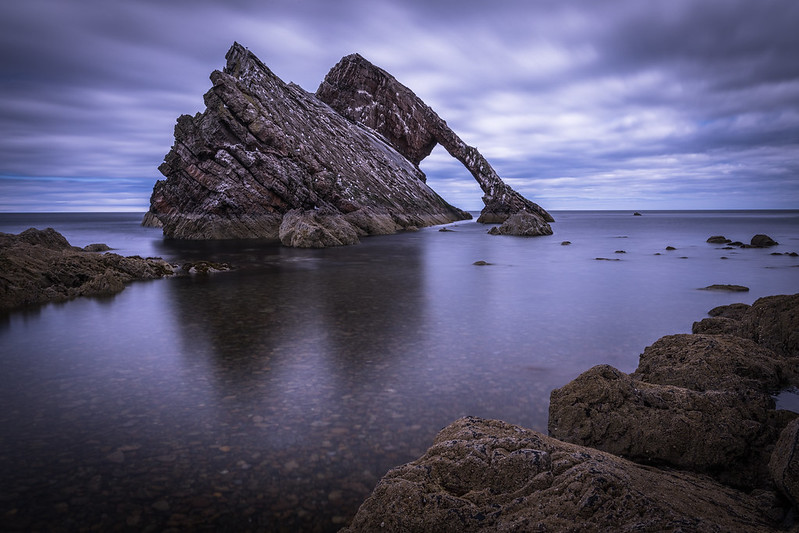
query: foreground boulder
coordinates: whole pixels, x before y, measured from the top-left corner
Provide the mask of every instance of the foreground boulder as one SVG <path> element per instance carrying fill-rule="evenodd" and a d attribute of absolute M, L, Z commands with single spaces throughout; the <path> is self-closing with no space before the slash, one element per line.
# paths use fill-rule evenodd
<path fill-rule="evenodd" d="M 721 306 L 710 311 L 710 317 L 693 324 L 692 331 L 696 333 L 707 333 L 711 334 L 726 333 L 749 339 L 781 355 L 791 357 L 799 357 L 799 294 L 792 295 L 775 295 L 758 299 L 750 306 L 743 304 L 736 304 Z"/>
<path fill-rule="evenodd" d="M 413 532 L 542 531 L 620 532 L 633 531 L 681 531 L 716 532 L 739 531 L 772 531 L 762 501 L 719 484 L 707 478 L 680 472 L 667 472 L 639 465 L 600 451 L 559 441 L 536 432 L 499 421 L 466 417 L 455 422 L 440 432 L 432 446 L 421 458 L 388 472 L 359 510 L 346 532 L 400 531 Z"/>
<path fill-rule="evenodd" d="M 769 469 L 776 487 L 783 495 L 787 497 L 795 508 L 799 508 L 799 419 L 795 419 L 784 429 L 776 445 L 769 464 Z"/>
<path fill-rule="evenodd" d="M 762 487 L 769 482 L 768 464 L 771 450 L 785 425 L 797 415 L 775 410 L 773 400 L 769 395 L 750 390 L 723 390 L 699 391 L 677 386 L 653 384 L 638 380 L 607 365 L 600 365 L 589 370 L 565 386 L 552 392 L 548 429 L 550 436 L 572 443 L 596 448 L 640 463 L 667 466 L 709 475 L 732 486 L 747 489 Z"/>
<path fill-rule="evenodd" d="M 799 361 L 795 358 L 782 357 L 773 351 L 750 340 L 731 335 L 677 334 L 662 337 L 644 350 L 640 356 L 638 368 L 631 376 L 635 379 L 654 384 L 679 386 L 696 391 L 721 390 L 739 391 L 752 390 L 769 393 L 780 390 L 793 382 L 795 375 L 794 368 Z"/>
<path fill-rule="evenodd" d="M 466 145 L 415 95 L 383 71 L 357 56 L 357 69 L 348 68 L 346 59 L 331 71 L 316 96 L 281 80 L 250 52 L 237 43 L 227 52 L 225 70 L 211 73 L 213 87 L 205 95 L 206 111 L 195 116 L 181 115 L 175 128 L 175 143 L 159 169 L 167 179 L 156 182 L 143 224 L 162 227 L 165 237 L 184 239 L 277 238 L 286 246 L 321 247 L 358 243 L 360 236 L 388 233 L 472 218 L 469 214 L 448 204 L 428 186 L 418 164 L 439 141 L 468 166 L 483 187 L 493 210 L 513 212 L 525 209 L 547 218 L 546 212 L 505 185 L 479 153 Z M 370 117 L 354 116 L 365 93 L 370 98 Z M 390 82 L 373 85 L 371 75 Z"/>
<path fill-rule="evenodd" d="M 767 488 L 771 483 L 768 467 L 772 451 L 781 432 L 797 415 L 789 411 L 777 410 L 772 395 L 787 387 L 799 385 L 799 352 L 795 344 L 798 327 L 799 295 L 783 295 L 759 299 L 752 307 L 737 303 L 710 311 L 714 316 L 694 325 L 694 334 L 665 336 L 643 351 L 636 371 L 629 375 L 607 366 L 595 367 L 551 394 L 549 426 L 549 435 L 577 444 L 595 447 L 646 464 L 667 465 L 710 475 L 727 484 L 746 489 Z"/>

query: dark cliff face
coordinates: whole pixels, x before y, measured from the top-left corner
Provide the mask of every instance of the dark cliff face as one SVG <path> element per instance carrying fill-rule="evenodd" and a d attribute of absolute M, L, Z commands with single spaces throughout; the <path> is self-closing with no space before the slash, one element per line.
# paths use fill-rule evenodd
<path fill-rule="evenodd" d="M 159 169 L 167 179 L 156 182 L 144 224 L 162 226 L 165 237 L 184 239 L 279 238 L 287 246 L 317 247 L 356 243 L 360 237 L 467 219 L 472 216 L 448 204 L 427 186 L 418 165 L 438 142 L 467 166 L 483 189 L 485 206 L 480 221 L 491 223 L 503 222 L 510 214 L 523 211 L 536 215 L 549 233 L 550 215 L 503 183 L 478 151 L 462 142 L 438 115 L 402 84 L 358 55 L 347 56 L 329 73 L 316 96 L 295 85 L 284 83 L 250 52 L 237 43 L 227 52 L 225 69 L 211 73 L 213 87 L 204 95 L 206 110 L 193 116 L 183 115 L 177 121 L 174 144 Z"/>
<path fill-rule="evenodd" d="M 166 237 L 190 239 L 281 237 L 285 244 L 295 246 L 325 246 L 357 242 L 359 236 L 454 221 L 471 216 L 449 205 L 425 184 L 423 173 L 370 129 L 350 122 L 298 86 L 284 83 L 251 53 L 236 43 L 228 52 L 226 69 L 212 73 L 213 88 L 205 94 L 206 111 L 198 115 L 179 117 L 175 130 L 175 143 L 159 169 L 167 177 L 155 185 L 151 199 L 149 223 L 161 222 Z"/>
<path fill-rule="evenodd" d="M 356 53 L 343 58 L 328 74 L 315 95 L 342 115 L 355 122 L 365 125 L 381 134 L 396 149 L 416 165 L 429 155 L 436 144 L 440 144 L 469 170 L 483 190 L 485 207 L 478 221 L 489 223 L 503 222 L 512 214 L 523 211 L 540 216 L 544 227 L 553 220 L 549 213 L 505 184 L 477 149 L 467 145 L 457 136 L 437 114 L 409 89 L 383 70 L 373 65 Z"/>

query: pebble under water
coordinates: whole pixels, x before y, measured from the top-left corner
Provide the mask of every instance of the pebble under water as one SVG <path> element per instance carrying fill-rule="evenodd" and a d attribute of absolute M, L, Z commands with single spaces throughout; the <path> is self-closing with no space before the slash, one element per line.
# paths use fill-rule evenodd
<path fill-rule="evenodd" d="M 205 259 L 232 263 L 238 269 L 227 273 L 135 283 L 114 297 L 53 304 L 0 316 L 0 520 L 5 530 L 90 531 L 335 531 L 346 524 L 386 470 L 420 456 L 441 428 L 463 415 L 497 418 L 546 432 L 549 393 L 596 364 L 608 363 L 627 373 L 635 369 L 641 351 L 662 335 L 686 332 L 713 307 L 799 289 L 799 259 L 786 253 L 799 250 L 799 211 L 783 212 L 656 212 L 634 217 L 630 212 L 555 212 L 554 236 L 530 238 L 488 236 L 486 227 L 469 221 L 417 232 L 364 239 L 361 245 L 323 250 L 292 250 L 264 241 L 210 242 L 165 242 L 157 230 L 139 227 L 140 214 L 0 215 L 0 232 L 52 226 L 78 246 L 104 241 L 123 255 L 157 255 L 173 261 Z M 772 249 L 730 249 L 704 242 L 712 234 L 747 241 L 756 233 L 766 233 L 782 244 Z M 716 283 L 747 285 L 749 293 L 733 293 L 696 290 Z"/>

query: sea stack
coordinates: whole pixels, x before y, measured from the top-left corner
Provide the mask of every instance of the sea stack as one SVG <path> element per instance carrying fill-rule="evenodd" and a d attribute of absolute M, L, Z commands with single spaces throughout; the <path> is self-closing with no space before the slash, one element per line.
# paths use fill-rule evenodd
<path fill-rule="evenodd" d="M 425 183 L 425 175 L 417 166 L 438 141 L 470 169 L 486 193 L 482 221 L 495 223 L 520 210 L 534 213 L 548 227 L 549 214 L 505 185 L 476 149 L 466 146 L 427 105 L 386 73 L 357 56 L 348 56 L 328 74 L 317 95 L 282 81 L 253 54 L 236 42 L 227 53 L 225 69 L 211 73 L 212 88 L 204 95 L 206 110 L 193 116 L 183 115 L 177 121 L 174 144 L 159 169 L 166 178 L 155 183 L 144 225 L 162 226 L 165 237 L 180 239 L 278 238 L 287 246 L 322 247 L 357 243 L 362 236 L 388 233 L 471 218 L 469 214 L 447 203 Z M 397 107 L 392 119 L 404 121 L 409 132 L 391 134 L 383 122 L 363 120 L 353 116 L 366 83 L 376 74 L 391 83 L 397 102 L 381 97 L 380 105 Z M 352 77 L 342 67 L 354 58 L 361 67 Z M 424 144 L 420 149 L 402 145 L 406 141 Z M 418 111 L 424 119 L 408 121 Z"/>

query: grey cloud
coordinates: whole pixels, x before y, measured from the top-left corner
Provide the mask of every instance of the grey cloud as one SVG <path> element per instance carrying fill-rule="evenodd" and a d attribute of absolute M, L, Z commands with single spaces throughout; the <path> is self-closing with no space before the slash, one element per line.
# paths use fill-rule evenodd
<path fill-rule="evenodd" d="M 797 62 L 799 5 L 783 1 L 705 0 L 527 2 L 383 1 L 345 0 L 334 2 L 176 0 L 127 2 L 30 0 L 0 5 L 0 176 L 96 177 L 102 181 L 63 181 L 65 192 L 91 183 L 92 198 L 102 186 L 127 202 L 128 190 L 121 180 L 140 178 L 151 185 L 159 176 L 156 168 L 172 143 L 172 128 L 178 115 L 201 111 L 210 71 L 224 66 L 224 53 L 235 39 L 254 51 L 275 73 L 312 91 L 341 56 L 356 51 L 395 75 L 431 105 L 466 141 L 479 147 L 502 174 L 548 209 L 646 201 L 656 205 L 697 205 L 703 201 L 739 205 L 748 194 L 754 205 L 784 207 L 792 195 L 796 204 L 796 155 L 799 144 L 799 66 Z M 448 200 L 471 209 L 480 206 L 471 178 L 451 162 L 433 159 L 422 164 L 432 183 Z M 4 193 L 26 190 L 22 181 L 4 182 Z M 721 172 L 729 182 L 726 191 L 711 193 Z"/>

